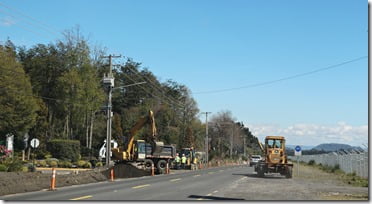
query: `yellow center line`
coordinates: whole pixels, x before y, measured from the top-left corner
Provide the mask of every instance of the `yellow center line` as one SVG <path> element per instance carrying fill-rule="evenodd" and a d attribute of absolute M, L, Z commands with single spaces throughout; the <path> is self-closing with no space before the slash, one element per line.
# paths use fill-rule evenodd
<path fill-rule="evenodd" d="M 70 199 L 71 200 L 80 200 L 89 198 L 93 197 L 90 195 L 86 195 L 88 196 L 84 196 L 76 198 Z"/>
<path fill-rule="evenodd" d="M 210 193 L 205 196 L 211 196 L 213 194 L 211 193 Z"/>
<path fill-rule="evenodd" d="M 194 175 L 194 177 L 202 176 L 199 174 L 198 175 Z"/>
<path fill-rule="evenodd" d="M 150 184 L 144 184 L 146 185 L 142 185 L 131 187 L 134 189 L 142 188 L 148 186 L 150 186 Z"/>
<path fill-rule="evenodd" d="M 182 179 L 180 178 L 175 179 L 169 180 L 172 182 L 177 181 Z"/>
<path fill-rule="evenodd" d="M 196 200 L 203 200 L 203 198 L 199 198 Z"/>

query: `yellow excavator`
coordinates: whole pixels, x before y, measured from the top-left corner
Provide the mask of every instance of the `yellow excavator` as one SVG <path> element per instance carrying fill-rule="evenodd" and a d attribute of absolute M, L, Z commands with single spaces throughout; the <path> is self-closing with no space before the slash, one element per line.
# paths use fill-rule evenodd
<path fill-rule="evenodd" d="M 265 139 L 265 143 L 264 147 L 259 141 L 259 145 L 265 156 L 263 160 L 258 162 L 255 166 L 255 170 L 259 177 L 264 177 L 264 173 L 279 173 L 286 176 L 286 178 L 292 178 L 292 172 L 293 164 L 288 162 L 288 161 L 285 149 L 285 138 L 282 136 L 267 136 Z"/>
<path fill-rule="evenodd" d="M 150 170 L 153 164 L 158 173 L 164 173 L 167 163 L 170 165 L 170 162 L 175 159 L 176 151 L 175 146 L 171 145 L 164 145 L 164 143 L 157 140 L 157 134 L 154 115 L 153 111 L 150 110 L 147 116 L 140 118 L 136 123 L 131 129 L 129 138 L 127 143 L 124 147 L 114 148 L 112 150 L 113 160 L 116 163 L 136 163 L 136 166 L 143 166 L 143 169 Z M 150 134 L 146 136 L 145 140 L 135 140 L 134 138 L 137 133 L 145 124 L 150 124 Z"/>

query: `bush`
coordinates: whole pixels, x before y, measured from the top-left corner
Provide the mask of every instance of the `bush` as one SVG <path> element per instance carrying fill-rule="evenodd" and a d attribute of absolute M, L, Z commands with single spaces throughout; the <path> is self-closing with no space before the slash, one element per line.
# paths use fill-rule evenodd
<path fill-rule="evenodd" d="M 23 167 L 23 165 L 22 161 L 16 158 L 15 158 L 8 163 L 8 167 L 7 171 L 10 172 L 15 172 L 22 171 Z"/>
<path fill-rule="evenodd" d="M 79 160 L 76 164 L 79 168 L 83 168 L 86 162 L 87 161 L 82 160 Z"/>
<path fill-rule="evenodd" d="M 314 160 L 310 160 L 308 163 L 308 165 L 315 165 L 315 161 Z"/>
<path fill-rule="evenodd" d="M 48 159 L 47 158 L 46 162 L 49 167 L 57 167 L 58 165 L 58 159 L 52 158 Z"/>
<path fill-rule="evenodd" d="M 94 165 L 97 167 L 102 167 L 103 165 L 103 163 L 102 162 L 98 162 Z"/>
<path fill-rule="evenodd" d="M 2 164 L 0 164 L 0 172 L 6 172 L 8 168 L 6 165 Z"/>
<path fill-rule="evenodd" d="M 59 163 L 59 167 L 68 168 L 72 168 L 72 163 L 69 161 L 62 161 L 60 162 Z"/>
<path fill-rule="evenodd" d="M 75 161 L 79 160 L 80 154 L 80 141 L 76 140 L 67 140 L 55 139 L 48 142 L 47 148 L 48 146 L 48 150 L 53 156 L 54 157 L 63 160 L 68 160 Z"/>
<path fill-rule="evenodd" d="M 28 172 L 29 171 L 29 167 L 25 166 L 22 166 L 21 171 L 24 172 Z"/>
<path fill-rule="evenodd" d="M 38 160 L 36 163 L 37 166 L 40 167 L 46 167 L 47 165 L 46 161 L 44 160 Z"/>
<path fill-rule="evenodd" d="M 43 149 L 37 149 L 35 152 L 36 159 L 40 160 L 45 159 L 51 158 L 51 154 L 47 151 Z"/>
<path fill-rule="evenodd" d="M 86 162 L 83 166 L 85 168 L 92 168 L 92 164 L 90 162 Z"/>

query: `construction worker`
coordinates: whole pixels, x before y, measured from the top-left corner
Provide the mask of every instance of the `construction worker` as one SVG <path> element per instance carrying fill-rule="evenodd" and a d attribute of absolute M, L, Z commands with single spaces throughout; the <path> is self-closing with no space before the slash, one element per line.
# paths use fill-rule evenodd
<path fill-rule="evenodd" d="M 176 169 L 179 169 L 180 164 L 180 160 L 181 160 L 178 153 L 176 153 L 175 161 L 176 165 Z"/>
<path fill-rule="evenodd" d="M 181 168 L 184 169 L 185 169 L 185 166 L 187 158 L 186 158 L 185 154 L 182 154 L 181 161 Z"/>

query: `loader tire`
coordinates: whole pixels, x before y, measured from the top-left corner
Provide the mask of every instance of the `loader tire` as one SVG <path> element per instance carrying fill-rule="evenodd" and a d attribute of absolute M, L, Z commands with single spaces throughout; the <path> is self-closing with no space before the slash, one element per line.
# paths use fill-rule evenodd
<path fill-rule="evenodd" d="M 264 177 L 264 169 L 262 165 L 258 165 L 257 168 L 257 173 L 258 177 Z"/>
<path fill-rule="evenodd" d="M 292 178 L 292 167 L 288 167 L 287 170 L 286 174 L 286 178 Z"/>
<path fill-rule="evenodd" d="M 158 171 L 160 174 L 164 174 L 166 169 L 167 162 L 164 160 L 159 160 L 157 163 L 157 167 Z"/>
<path fill-rule="evenodd" d="M 151 171 L 152 165 L 154 164 L 152 160 L 149 159 L 145 159 L 144 162 L 144 166 L 145 170 Z"/>

